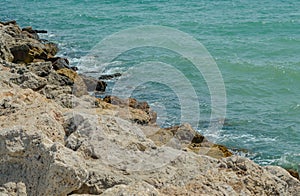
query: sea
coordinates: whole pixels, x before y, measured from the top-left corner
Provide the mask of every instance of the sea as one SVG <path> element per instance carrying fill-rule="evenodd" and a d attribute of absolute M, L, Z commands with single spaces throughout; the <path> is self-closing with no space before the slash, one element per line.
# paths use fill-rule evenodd
<path fill-rule="evenodd" d="M 275 165 L 296 169 L 300 162 L 300 0 L 161 0 L 157 1 L 143 0 L 138 1 L 112 0 L 54 0 L 50 1 L 34 0 L 0 0 L 0 21 L 16 20 L 21 27 L 31 26 L 35 29 L 48 30 L 48 34 L 42 34 L 41 38 L 58 43 L 60 50 L 58 55 L 68 58 L 72 66 L 77 66 L 80 72 L 98 77 L 103 74 L 121 73 L 123 78 L 114 78 L 108 81 L 107 93 L 95 95 L 102 97 L 113 93 L 117 83 L 124 92 L 130 92 L 130 96 L 149 103 L 158 115 L 157 121 L 160 126 L 166 127 L 182 123 L 190 123 L 201 133 L 218 143 L 228 147 L 238 154 L 248 157 L 261 165 Z M 212 131 L 210 124 L 215 121 L 222 122 L 217 130 Z M 97 60 L 97 58 L 108 60 L 107 62 Z M 101 53 L 101 49 L 111 53 Z"/>

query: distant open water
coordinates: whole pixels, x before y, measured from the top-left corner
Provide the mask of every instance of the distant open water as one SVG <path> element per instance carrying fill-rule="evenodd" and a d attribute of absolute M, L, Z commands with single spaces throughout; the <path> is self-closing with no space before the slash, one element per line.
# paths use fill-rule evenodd
<path fill-rule="evenodd" d="M 175 28 L 189 34 L 199 40 L 207 49 L 214 58 L 222 73 L 226 88 L 227 98 L 227 110 L 226 121 L 223 128 L 216 136 L 217 142 L 233 148 L 248 150 L 243 153 L 261 165 L 271 164 L 295 168 L 300 162 L 300 13 L 300 1 L 296 0 L 283 1 L 279 0 L 264 0 L 214 1 L 206 0 L 198 1 L 194 0 L 188 1 L 130 1 L 120 0 L 108 1 L 86 0 L 45 1 L 29 0 L 1 0 L 0 5 L 0 21 L 15 20 L 22 26 L 32 26 L 36 29 L 45 29 L 50 32 L 44 37 L 59 44 L 61 50 L 59 55 L 68 57 L 74 66 L 94 46 L 105 37 L 121 30 L 142 25 L 161 25 Z M 176 94 L 165 86 L 157 83 L 148 83 L 135 90 L 134 96 L 143 100 L 147 100 L 159 114 L 158 122 L 163 126 L 177 124 L 180 116 L 180 107 Z M 152 50 L 146 48 L 124 54 L 119 57 L 116 64 L 105 71 L 109 72 L 120 71 L 125 67 L 146 59 L 166 62 L 170 64 L 182 64 L 188 66 L 189 62 L 183 60 L 177 55 L 168 51 Z M 187 71 L 190 80 L 196 80 L 199 87 L 196 91 L 200 98 L 201 123 L 198 129 L 205 134 L 211 134 L 205 129 L 209 120 L 210 106 L 210 94 L 202 77 L 194 74 L 193 70 Z M 83 72 L 86 67 L 79 67 Z"/>

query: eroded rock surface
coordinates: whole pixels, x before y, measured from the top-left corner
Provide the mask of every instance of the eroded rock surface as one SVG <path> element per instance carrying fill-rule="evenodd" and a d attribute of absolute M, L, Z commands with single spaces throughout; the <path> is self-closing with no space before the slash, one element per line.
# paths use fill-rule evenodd
<path fill-rule="evenodd" d="M 224 146 L 213 144 L 187 124 L 165 128 L 160 128 L 155 124 L 156 115 L 146 102 L 140 102 L 132 98 L 125 100 L 109 96 L 103 99 L 96 98 L 87 94 L 86 79 L 67 66 L 67 61 L 52 63 L 60 58 L 53 57 L 56 52 L 53 46 L 30 47 L 39 41 L 35 31 L 30 28 L 21 30 L 14 21 L 9 23 L 0 23 L 0 162 L 0 195 L 136 195 L 295 195 L 299 195 L 300 189 L 300 182 L 285 170 L 279 167 L 273 166 L 262 167 L 246 158 L 235 156 Z M 14 38 L 27 39 L 22 46 L 15 48 Z M 29 52 L 24 54 L 18 51 L 23 47 Z M 98 80 L 94 80 L 93 84 L 97 85 Z"/>
<path fill-rule="evenodd" d="M 0 170 L 1 175 L 0 184 L 4 185 L 12 182 L 17 183 L 21 182 L 25 184 L 26 188 L 26 193 L 29 195 L 65 195 L 75 189 L 79 188 L 87 178 L 88 174 L 84 166 L 84 164 L 80 163 L 80 158 L 74 153 L 72 153 L 61 144 L 52 142 L 40 132 L 30 127 L 15 127 L 11 129 L 2 129 L 0 135 L 0 144 L 1 148 L 0 153 L 1 157 Z"/>

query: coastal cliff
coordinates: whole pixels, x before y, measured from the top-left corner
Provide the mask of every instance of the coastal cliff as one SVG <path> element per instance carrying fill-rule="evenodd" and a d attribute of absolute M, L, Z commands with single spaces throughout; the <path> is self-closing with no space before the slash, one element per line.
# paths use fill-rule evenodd
<path fill-rule="evenodd" d="M 165 128 L 161 128 L 155 124 L 156 115 L 146 102 L 140 102 L 132 98 L 125 100 L 110 96 L 101 99 L 89 95 L 89 91 L 105 91 L 106 83 L 102 81 L 78 74 L 75 68 L 69 66 L 68 60 L 55 56 L 58 50 L 57 45 L 48 41 L 39 39 L 38 32 L 29 27 L 21 29 L 15 22 L 0 23 L 0 164 L 0 195 L 187 195 L 298 195 L 300 191 L 300 181 L 290 175 L 285 169 L 275 166 L 269 166 L 263 167 L 246 158 L 233 155 L 226 147 L 212 143 L 194 130 L 187 124 Z"/>

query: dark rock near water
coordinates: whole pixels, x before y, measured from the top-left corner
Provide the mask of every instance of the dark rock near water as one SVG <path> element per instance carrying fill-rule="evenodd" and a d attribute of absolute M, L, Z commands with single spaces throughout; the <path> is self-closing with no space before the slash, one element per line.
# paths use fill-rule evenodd
<path fill-rule="evenodd" d="M 115 96 L 109 96 L 111 95 L 103 97 L 103 101 L 114 105 L 127 106 L 138 109 L 140 109 L 146 112 L 149 112 L 150 108 L 150 107 L 147 102 L 141 101 L 143 102 L 140 102 L 133 98 L 123 99 L 120 98 Z"/>
<path fill-rule="evenodd" d="M 39 37 L 36 31 L 31 28 L 33 27 L 30 26 L 28 27 L 26 27 L 22 28 L 22 31 L 25 35 L 27 33 L 28 36 L 34 39 L 37 39 L 38 41 Z"/>
<path fill-rule="evenodd" d="M 213 143 L 209 141 L 202 135 L 196 131 L 188 124 L 182 124 L 184 125 L 179 125 L 166 128 L 162 128 L 158 130 L 154 133 L 147 136 L 157 144 L 155 145 L 161 146 L 165 145 L 179 150 L 190 151 L 199 154 L 207 155 L 219 159 L 233 155 L 227 147 Z"/>
<path fill-rule="evenodd" d="M 64 75 L 59 74 L 56 72 L 52 71 L 46 78 L 47 78 L 49 84 L 61 86 L 70 86 L 74 84 L 74 81 L 68 77 Z"/>
<path fill-rule="evenodd" d="M 112 74 L 102 75 L 97 79 L 102 80 L 108 80 L 122 76 L 121 75 L 121 73 L 116 73 Z"/>
<path fill-rule="evenodd" d="M 6 43 L 5 40 L 1 39 L 0 40 L 0 58 L 6 61 L 11 62 L 12 62 L 14 57 L 13 56 L 11 53 L 9 48 L 8 48 Z M 4 35 L 0 33 L 0 37 L 4 37 L 6 35 Z"/>
<path fill-rule="evenodd" d="M 25 45 L 17 45 L 10 48 L 10 51 L 14 57 L 13 62 L 16 63 L 21 62 L 28 63 L 33 61 L 34 57 L 32 53 L 30 53 L 30 47 L 28 45 L 24 44 Z"/>
<path fill-rule="evenodd" d="M 115 96 L 106 96 L 103 98 L 103 102 L 104 101 L 111 104 L 115 105 L 124 106 L 128 106 L 136 109 L 140 109 L 148 113 L 150 109 L 150 107 L 147 102 L 140 102 L 133 98 L 123 99 L 120 98 Z"/>
<path fill-rule="evenodd" d="M 73 66 L 69 68 L 73 69 L 72 70 L 76 71 L 80 70 L 77 68 L 79 67 Z"/>
<path fill-rule="evenodd" d="M 288 172 L 294 177 L 299 180 L 300 180 L 299 174 L 296 170 L 292 169 L 287 169 Z"/>
<path fill-rule="evenodd" d="M 37 59 L 41 59 L 46 60 L 54 56 L 58 52 L 58 48 L 56 44 L 49 42 L 41 42 L 38 37 L 37 33 L 45 31 L 34 30 L 30 27 L 27 27 L 22 30 L 17 25 L 15 22 L 11 22 L 7 23 L 0 23 L 1 28 L 0 31 L 1 39 L 0 43 L 2 43 L 0 47 L 0 57 L 5 60 L 16 63 L 30 63 Z"/>
<path fill-rule="evenodd" d="M 44 50 L 48 53 L 47 60 L 53 56 L 55 56 L 59 50 L 57 44 L 50 42 L 45 42 L 47 43 L 43 43 L 44 48 L 45 46 Z"/>
<path fill-rule="evenodd" d="M 72 69 L 74 71 L 78 71 L 78 68 L 74 66 L 70 67 L 70 64 L 68 59 L 67 58 L 57 57 L 54 57 L 46 59 L 52 62 L 53 69 L 55 70 L 64 69 L 62 68 Z"/>
<path fill-rule="evenodd" d="M 75 96 L 80 97 L 80 96 L 88 94 L 88 92 L 85 84 L 83 79 L 74 70 L 66 68 L 64 68 L 56 71 L 59 75 L 64 76 L 71 80 L 73 83 L 72 88 L 72 92 Z"/>
<path fill-rule="evenodd" d="M 41 77 L 45 77 L 49 75 L 51 73 L 52 67 L 52 66 L 51 62 L 38 62 L 36 63 L 31 63 L 26 66 L 30 71 Z"/>
<path fill-rule="evenodd" d="M 5 25 L 14 24 L 12 25 L 17 25 L 17 22 L 14 20 L 11 21 L 3 22 L 0 21 L 0 24 Z"/>
<path fill-rule="evenodd" d="M 49 58 L 49 59 L 52 63 L 52 65 L 55 71 L 56 70 L 62 69 L 64 68 L 68 68 L 69 70 L 70 66 L 69 68 L 69 63 L 68 59 L 59 57 L 52 57 L 54 58 Z"/>
<path fill-rule="evenodd" d="M 80 74 L 80 75 L 84 82 L 87 88 L 87 91 L 91 92 L 95 91 L 104 92 L 106 88 L 107 84 L 106 82 L 98 80 L 92 77 L 87 76 Z"/>
<path fill-rule="evenodd" d="M 31 28 L 33 27 L 30 26 L 22 28 L 22 31 L 26 31 L 32 34 L 35 33 L 47 33 L 47 31 L 45 30 L 35 30 Z"/>

